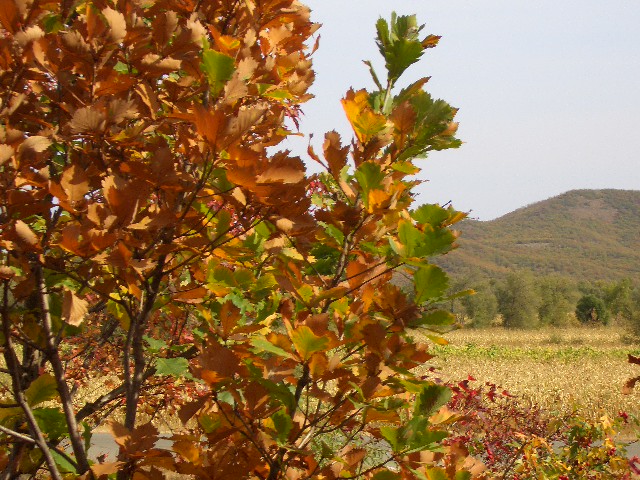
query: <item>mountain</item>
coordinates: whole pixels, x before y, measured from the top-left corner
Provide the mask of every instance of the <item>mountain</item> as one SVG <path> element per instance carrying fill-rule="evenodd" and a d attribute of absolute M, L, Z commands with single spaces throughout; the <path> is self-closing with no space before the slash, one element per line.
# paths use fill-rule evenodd
<path fill-rule="evenodd" d="M 444 256 L 439 262 L 452 276 L 463 275 L 474 270 L 480 270 L 489 275 L 498 276 L 517 269 L 528 269 L 537 274 L 550 274 L 555 273 L 579 280 L 615 280 L 627 277 L 640 279 L 640 191 L 606 189 L 608 190 L 576 190 L 521 208 L 492 221 L 464 220 L 459 227 L 461 234 L 458 240 L 459 248 Z"/>

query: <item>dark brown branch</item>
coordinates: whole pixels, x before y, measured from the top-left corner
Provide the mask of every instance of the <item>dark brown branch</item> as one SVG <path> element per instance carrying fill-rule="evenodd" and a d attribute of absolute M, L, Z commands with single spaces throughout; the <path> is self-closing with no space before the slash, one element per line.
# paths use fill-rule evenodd
<path fill-rule="evenodd" d="M 79 431 L 75 416 L 72 398 L 69 388 L 66 382 L 66 377 L 64 367 L 60 357 L 52 322 L 49 304 L 49 297 L 47 292 L 41 264 L 36 264 L 34 271 L 39 296 L 41 321 L 46 337 L 47 352 L 47 357 L 52 366 L 66 421 L 72 448 L 77 460 L 79 474 L 87 472 L 90 468 L 83 441 Z"/>

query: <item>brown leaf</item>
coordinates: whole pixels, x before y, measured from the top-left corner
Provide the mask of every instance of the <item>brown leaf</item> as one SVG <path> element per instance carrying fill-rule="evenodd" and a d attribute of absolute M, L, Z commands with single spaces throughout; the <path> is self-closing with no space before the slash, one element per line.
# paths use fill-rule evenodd
<path fill-rule="evenodd" d="M 77 30 L 73 30 L 71 31 L 62 33 L 62 41 L 65 46 L 71 51 L 78 54 L 89 54 L 91 50 L 91 47 Z"/>
<path fill-rule="evenodd" d="M 17 237 L 18 243 L 22 246 L 35 247 L 38 243 L 38 237 L 31 229 L 26 223 L 21 220 L 17 220 L 15 224 L 15 232 Z"/>
<path fill-rule="evenodd" d="M 13 33 L 17 30 L 18 11 L 13 0 L 2 0 L 0 3 L 0 23 L 8 32 Z"/>
<path fill-rule="evenodd" d="M 91 470 L 96 477 L 99 478 L 103 476 L 110 475 L 118 472 L 126 463 L 118 461 L 99 464 L 101 463 L 96 463 L 91 466 Z"/>
<path fill-rule="evenodd" d="M 221 112 L 216 112 L 213 114 L 203 107 L 201 106 L 196 106 L 194 112 L 195 124 L 199 134 L 203 136 L 206 140 L 212 144 L 216 144 L 218 137 L 221 124 L 223 121 L 223 116 Z"/>
<path fill-rule="evenodd" d="M 0 144 L 0 166 L 1 166 L 7 161 L 12 158 L 13 154 L 15 153 L 13 148 L 11 146 L 4 144 Z"/>
<path fill-rule="evenodd" d="M 232 377 L 241 371 L 242 367 L 239 358 L 229 349 L 214 341 L 209 343 L 199 357 L 200 364 L 205 371 L 209 371 L 216 374 L 215 377 L 220 378 L 225 378 Z"/>
<path fill-rule="evenodd" d="M 244 108 L 239 111 L 237 116 L 230 120 L 225 131 L 225 135 L 227 142 L 231 143 L 236 141 L 243 137 L 252 127 L 258 123 L 265 113 L 267 108 L 261 107 L 255 107 L 253 108 Z"/>
<path fill-rule="evenodd" d="M 83 321 L 88 311 L 88 302 L 85 300 L 80 298 L 72 291 L 65 289 L 63 298 L 62 313 L 62 320 L 73 326 L 79 326 Z"/>
<path fill-rule="evenodd" d="M 121 43 L 124 39 L 126 37 L 127 29 L 126 21 L 124 15 L 120 12 L 109 7 L 102 10 L 102 13 L 109 27 L 109 38 L 115 43 Z"/>
<path fill-rule="evenodd" d="M 207 401 L 207 397 L 203 397 L 185 404 L 180 407 L 178 411 L 178 416 L 183 424 L 187 424 L 187 422 L 197 414 L 205 405 Z"/>
<path fill-rule="evenodd" d="M 129 119 L 135 119 L 138 115 L 137 110 L 133 101 L 128 101 L 120 99 L 114 99 L 109 102 L 108 114 L 111 122 L 115 124 L 119 123 L 124 120 Z"/>
<path fill-rule="evenodd" d="M 191 288 L 177 292 L 172 296 L 172 300 L 174 301 L 193 304 L 202 303 L 204 299 L 208 292 L 205 287 L 199 287 L 197 288 Z"/>
<path fill-rule="evenodd" d="M 628 363 L 639 365 L 640 365 L 640 357 L 637 357 L 630 354 L 628 354 Z"/>
<path fill-rule="evenodd" d="M 149 108 L 149 114 L 152 119 L 156 120 L 156 113 L 159 109 L 159 103 L 157 99 L 157 94 L 146 82 L 142 82 L 136 86 L 134 90 L 140 98 L 145 105 Z"/>
<path fill-rule="evenodd" d="M 45 151 L 51 144 L 51 140 L 43 136 L 33 136 L 26 138 L 19 148 L 20 155 L 23 155 L 28 152 L 34 152 L 39 153 Z"/>
<path fill-rule="evenodd" d="M 286 218 L 281 217 L 275 221 L 275 225 L 277 229 L 286 233 L 290 233 L 293 229 L 295 225 L 292 221 Z"/>
<path fill-rule="evenodd" d="M 16 274 L 10 267 L 6 266 L 0 266 L 0 279 L 3 280 L 7 280 L 13 278 Z"/>
<path fill-rule="evenodd" d="M 165 46 L 169 41 L 173 35 L 178 24 L 178 20 L 176 12 L 172 11 L 168 11 L 163 14 L 157 15 L 152 24 L 153 37 L 159 46 Z"/>
<path fill-rule="evenodd" d="M 627 395 L 632 393 L 637 382 L 640 381 L 640 376 L 638 377 L 630 378 L 623 386 L 621 390 L 623 394 Z"/>
<path fill-rule="evenodd" d="M 39 26 L 31 26 L 26 29 L 17 33 L 14 38 L 22 47 L 26 46 L 29 43 L 44 37 L 45 33 Z"/>
<path fill-rule="evenodd" d="M 223 333 L 224 338 L 227 338 L 232 332 L 238 324 L 241 317 L 241 313 L 239 309 L 235 306 L 231 300 L 227 300 L 222 306 L 219 316 L 221 326 Z"/>
<path fill-rule="evenodd" d="M 84 197 L 90 190 L 89 181 L 84 169 L 74 163 L 65 169 L 60 180 L 60 184 L 70 202 L 77 202 L 83 199 Z"/>
<path fill-rule="evenodd" d="M 421 43 L 423 48 L 432 48 L 436 47 L 438 43 L 441 38 L 441 36 L 432 35 L 428 35 Z"/>
<path fill-rule="evenodd" d="M 148 70 L 160 73 L 168 73 L 180 70 L 182 63 L 179 59 L 175 59 L 170 57 L 163 58 L 156 54 L 149 53 L 145 55 L 142 59 L 142 66 L 148 67 Z"/>
<path fill-rule="evenodd" d="M 304 170 L 296 169 L 296 168 L 281 166 L 283 167 L 273 167 L 268 169 L 256 178 L 257 183 L 273 183 L 294 184 L 303 180 L 305 176 Z"/>
<path fill-rule="evenodd" d="M 77 133 L 99 132 L 104 130 L 106 122 L 104 113 L 90 107 L 85 107 L 76 110 L 69 124 L 72 132 Z"/>
<path fill-rule="evenodd" d="M 347 162 L 347 156 L 349 149 L 348 145 L 342 148 L 340 136 L 336 131 L 332 131 L 325 134 L 325 141 L 323 145 L 324 155 L 328 163 L 330 173 L 338 180 L 341 171 Z"/>
<path fill-rule="evenodd" d="M 131 432 L 125 427 L 119 423 L 114 420 L 111 420 L 106 423 L 107 428 L 110 432 L 115 442 L 120 446 L 124 448 L 126 444 L 130 442 L 131 438 Z"/>

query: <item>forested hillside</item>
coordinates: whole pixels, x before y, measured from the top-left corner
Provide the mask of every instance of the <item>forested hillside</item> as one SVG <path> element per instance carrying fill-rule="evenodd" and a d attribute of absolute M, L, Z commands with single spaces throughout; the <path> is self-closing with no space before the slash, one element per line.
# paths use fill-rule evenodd
<path fill-rule="evenodd" d="M 492 221 L 465 220 L 460 226 L 461 235 L 458 241 L 460 248 L 445 256 L 441 263 L 454 276 L 467 274 L 477 270 L 494 275 L 505 274 L 514 270 L 528 269 L 537 274 L 557 274 L 579 280 L 613 280 L 625 277 L 636 278 L 640 275 L 640 191 L 620 190 L 575 190 L 519 209 Z"/>

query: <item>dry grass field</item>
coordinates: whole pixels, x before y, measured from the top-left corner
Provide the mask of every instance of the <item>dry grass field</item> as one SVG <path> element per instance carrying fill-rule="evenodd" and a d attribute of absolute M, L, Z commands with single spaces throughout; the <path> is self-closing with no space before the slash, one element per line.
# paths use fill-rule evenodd
<path fill-rule="evenodd" d="M 548 329 L 529 331 L 512 331 L 499 328 L 480 330 L 459 330 L 446 335 L 449 345 L 435 348 L 437 355 L 431 362 L 438 370 L 440 377 L 447 380 L 462 380 L 471 375 L 479 382 L 491 382 L 528 401 L 534 402 L 553 412 L 568 413 L 576 409 L 586 417 L 595 419 L 605 413 L 614 416 L 620 411 L 640 416 L 640 386 L 630 395 L 623 395 L 620 389 L 627 379 L 640 374 L 640 367 L 627 364 L 627 353 L 638 353 L 639 346 L 625 342 L 624 329 L 610 328 L 575 328 L 558 330 Z"/>

